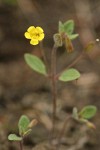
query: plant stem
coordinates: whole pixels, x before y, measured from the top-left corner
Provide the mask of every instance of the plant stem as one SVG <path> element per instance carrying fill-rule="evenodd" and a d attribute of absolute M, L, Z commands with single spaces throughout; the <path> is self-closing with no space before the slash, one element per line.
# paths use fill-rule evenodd
<path fill-rule="evenodd" d="M 64 134 L 66 128 L 67 122 L 68 124 L 69 119 L 73 118 L 72 117 L 70 114 L 65 120 L 62 128 L 59 134 L 58 139 L 58 144 L 59 144 Z"/>
<path fill-rule="evenodd" d="M 20 150 L 23 150 L 23 141 L 21 141 L 19 142 L 20 146 Z"/>
<path fill-rule="evenodd" d="M 55 123 L 56 112 L 56 108 L 57 94 L 57 89 L 56 82 L 57 82 L 55 77 L 56 75 L 56 52 L 57 48 L 54 44 L 52 51 L 51 58 L 51 87 L 52 95 L 53 107 L 52 122 L 53 124 L 52 133 L 54 137 Z"/>

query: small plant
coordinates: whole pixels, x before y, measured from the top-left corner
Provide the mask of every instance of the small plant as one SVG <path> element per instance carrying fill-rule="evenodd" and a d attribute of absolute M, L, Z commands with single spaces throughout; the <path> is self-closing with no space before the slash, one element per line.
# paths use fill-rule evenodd
<path fill-rule="evenodd" d="M 32 45 L 36 45 L 39 44 L 42 56 L 42 59 L 32 54 L 27 53 L 24 56 L 26 62 L 30 68 L 40 74 L 45 76 L 49 80 L 51 85 L 52 104 L 53 109 L 52 116 L 52 122 L 53 126 L 52 131 L 52 137 L 56 136 L 55 135 L 55 130 L 56 126 L 55 125 L 57 104 L 57 82 L 59 81 L 63 82 L 67 82 L 71 81 L 76 80 L 80 77 L 80 72 L 76 69 L 74 67 L 75 64 L 83 57 L 85 52 L 90 50 L 94 47 L 95 43 L 94 41 L 89 43 L 83 50 L 82 52 L 74 61 L 59 72 L 57 72 L 56 67 L 56 58 L 57 60 L 56 53 L 58 49 L 58 48 L 64 46 L 66 51 L 66 53 L 72 53 L 74 50 L 73 43 L 72 45 L 72 40 L 73 40 L 79 36 L 78 34 L 74 34 L 74 22 L 73 20 L 69 20 L 63 23 L 60 20 L 59 23 L 58 28 L 58 32 L 54 34 L 53 39 L 54 39 L 54 43 L 53 47 L 51 51 L 51 63 L 50 67 L 49 67 L 43 46 L 43 44 L 42 42 L 45 36 L 44 30 L 40 27 L 38 27 L 30 26 L 24 34 L 26 38 L 30 40 L 30 44 Z M 91 105 L 87 106 L 86 106 L 80 111 L 78 111 L 77 108 L 73 108 L 73 110 L 72 115 L 68 116 L 66 120 L 65 118 L 64 125 L 59 135 L 59 142 L 63 134 L 66 127 L 66 123 L 68 122 L 68 119 L 73 118 L 78 121 L 82 123 L 84 123 L 89 127 L 95 128 L 95 125 L 88 120 L 93 117 L 96 113 L 97 109 L 95 106 Z M 30 124 L 31 124 L 29 120 L 26 116 L 22 116 L 19 121 L 18 125 L 19 129 L 19 135 L 21 136 L 18 136 L 14 134 L 10 134 L 8 137 L 9 140 L 17 141 L 21 142 L 20 143 L 21 150 L 22 150 L 22 143 L 24 136 L 26 136 L 31 130 Z"/>
<path fill-rule="evenodd" d="M 73 118 L 82 123 L 85 123 L 88 127 L 93 128 L 95 129 L 95 125 L 88 120 L 91 119 L 93 116 L 94 118 L 95 113 L 96 115 L 97 109 L 95 106 L 91 105 L 88 106 L 85 106 L 79 113 L 77 109 L 78 108 L 73 108 Z"/>
<path fill-rule="evenodd" d="M 41 48 L 42 58 L 43 56 L 43 61 L 39 58 L 38 57 L 31 54 L 25 54 L 24 57 L 26 62 L 31 68 L 32 69 L 37 72 L 43 75 L 48 78 L 51 84 L 52 97 L 53 105 L 53 130 L 54 132 L 55 120 L 56 114 L 56 110 L 57 92 L 57 84 L 58 80 L 61 81 L 66 82 L 75 80 L 79 78 L 80 76 L 80 74 L 76 69 L 68 67 L 63 70 L 60 71 L 62 72 L 57 73 L 56 68 L 56 56 L 57 48 L 62 46 L 65 45 L 65 47 L 67 50 L 67 52 L 72 52 L 73 50 L 73 46 L 71 40 L 75 39 L 78 35 L 79 34 L 73 34 L 74 28 L 74 24 L 73 20 L 70 20 L 66 22 L 63 24 L 60 20 L 58 28 L 58 33 L 54 34 L 53 39 L 54 37 L 54 45 L 52 49 L 51 56 L 51 67 L 49 71 L 49 69 L 47 59 L 46 59 L 43 47 Z M 32 26 L 28 28 L 27 32 L 25 32 L 25 37 L 28 39 L 30 39 L 30 44 L 35 45 L 39 44 L 40 42 L 40 48 L 42 44 L 42 40 L 44 39 L 44 32 L 42 28 L 40 27 L 36 27 Z"/>
<path fill-rule="evenodd" d="M 9 140 L 12 141 L 18 141 L 20 145 L 20 150 L 23 150 L 23 143 L 24 137 L 28 135 L 32 130 L 32 127 L 36 125 L 37 124 L 37 120 L 35 119 L 34 118 L 31 122 L 28 117 L 24 115 L 22 115 L 19 120 L 18 125 L 19 131 L 19 135 L 14 134 L 10 134 L 8 137 Z"/>

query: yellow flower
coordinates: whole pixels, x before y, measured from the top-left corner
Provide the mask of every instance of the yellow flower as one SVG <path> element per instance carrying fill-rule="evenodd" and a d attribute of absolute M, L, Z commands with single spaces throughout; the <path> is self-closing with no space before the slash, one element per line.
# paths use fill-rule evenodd
<path fill-rule="evenodd" d="M 26 34 L 24 34 L 27 39 L 30 39 L 30 44 L 35 45 L 36 45 L 41 41 L 44 39 L 44 32 L 42 28 L 41 27 L 37 27 L 31 26 L 26 30 L 28 31 L 24 33 Z"/>

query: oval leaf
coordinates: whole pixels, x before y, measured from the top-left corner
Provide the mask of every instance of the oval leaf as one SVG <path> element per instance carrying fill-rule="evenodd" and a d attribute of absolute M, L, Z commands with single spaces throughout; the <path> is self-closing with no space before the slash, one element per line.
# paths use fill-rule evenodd
<path fill-rule="evenodd" d="M 91 105 L 89 106 L 87 106 L 82 109 L 79 113 L 79 116 L 84 119 L 89 119 L 93 117 L 96 113 L 97 109 L 95 106 Z"/>
<path fill-rule="evenodd" d="M 27 64 L 35 71 L 42 74 L 46 75 L 46 68 L 44 64 L 41 60 L 42 59 L 40 59 L 36 56 L 29 54 L 25 54 L 24 57 Z"/>
<path fill-rule="evenodd" d="M 69 33 L 69 35 L 73 33 L 74 29 L 74 21 L 73 20 L 69 20 L 67 21 L 63 24 L 64 26 L 64 30 L 68 35 Z"/>
<path fill-rule="evenodd" d="M 28 129 L 28 127 L 30 123 L 30 121 L 28 117 L 24 115 L 23 114 L 19 120 L 18 125 L 19 129 L 19 133 L 20 135 L 24 135 L 25 133 Z"/>
<path fill-rule="evenodd" d="M 75 69 L 71 68 L 72 69 L 68 69 L 63 72 L 62 73 L 59 77 L 59 80 L 64 81 L 71 81 L 79 78 L 80 77 L 80 73 Z"/>
<path fill-rule="evenodd" d="M 10 134 L 8 137 L 9 140 L 12 141 L 21 141 L 22 139 L 22 137 L 20 137 L 15 134 Z"/>

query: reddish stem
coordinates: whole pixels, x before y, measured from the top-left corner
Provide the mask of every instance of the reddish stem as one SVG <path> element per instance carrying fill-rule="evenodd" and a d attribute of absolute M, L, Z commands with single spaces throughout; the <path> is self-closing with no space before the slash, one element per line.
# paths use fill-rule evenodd
<path fill-rule="evenodd" d="M 53 126 L 52 133 L 54 136 L 55 124 L 56 110 L 56 106 L 57 96 L 57 91 L 56 82 L 57 82 L 55 77 L 56 75 L 56 52 L 57 48 L 54 44 L 53 50 L 52 48 L 51 61 L 51 75 L 52 73 L 51 78 L 51 89 L 52 93 L 53 107 L 53 113 L 52 118 Z"/>
<path fill-rule="evenodd" d="M 23 141 L 21 141 L 19 142 L 20 146 L 20 150 L 23 150 Z"/>

